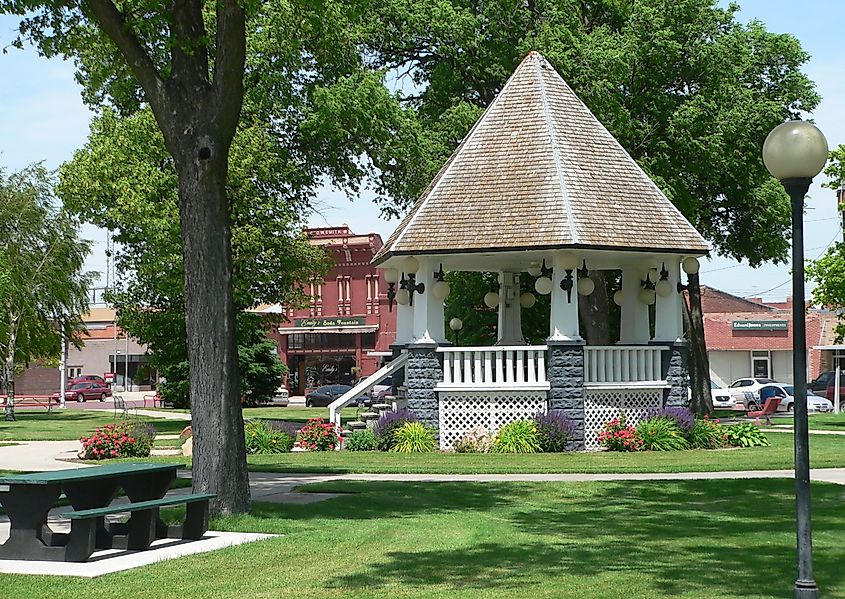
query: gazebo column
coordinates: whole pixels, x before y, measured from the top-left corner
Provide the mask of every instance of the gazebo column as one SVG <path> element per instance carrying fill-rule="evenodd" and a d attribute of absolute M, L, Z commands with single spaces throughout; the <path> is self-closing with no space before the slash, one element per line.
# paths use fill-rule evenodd
<path fill-rule="evenodd" d="M 687 405 L 689 401 L 689 374 L 688 370 L 689 352 L 688 342 L 683 338 L 683 296 L 676 290 L 680 277 L 680 257 L 671 256 L 666 258 L 663 264 L 668 272 L 668 281 L 671 286 L 671 294 L 664 296 L 656 293 L 655 314 L 655 335 L 650 343 L 669 346 L 670 350 L 662 352 L 662 373 L 670 386 L 664 390 L 664 405 L 676 406 Z"/>
<path fill-rule="evenodd" d="M 499 294 L 500 298 L 498 310 L 498 338 L 495 345 L 521 345 L 525 343 L 521 327 L 520 282 L 520 273 L 508 272 L 500 272 L 499 277 L 500 287 Z"/>
<path fill-rule="evenodd" d="M 551 297 L 550 336 L 547 340 L 547 374 L 550 386 L 548 401 L 548 409 L 563 411 L 575 423 L 575 431 L 569 448 L 575 450 L 583 450 L 585 446 L 584 424 L 585 416 L 584 403 L 585 399 L 584 378 L 584 340 L 580 337 L 579 330 L 577 279 L 576 272 L 572 272 L 572 287 L 569 298 L 561 286 L 566 274 L 563 264 L 564 253 L 558 252 L 554 259 L 553 285 Z"/>
<path fill-rule="evenodd" d="M 649 341 L 649 317 L 648 306 L 640 301 L 639 295 L 642 288 L 641 283 L 642 278 L 641 268 L 634 266 L 623 266 L 622 271 L 622 297 L 620 327 L 620 345 L 646 345 Z"/>
<path fill-rule="evenodd" d="M 408 360 L 405 370 L 405 384 L 407 391 L 408 408 L 423 422 L 434 427 L 438 427 L 438 400 L 435 388 L 443 379 L 442 357 L 436 351 L 439 344 L 446 342 L 444 331 L 444 313 L 443 302 L 434 297 L 432 290 L 435 282 L 434 275 L 434 262 L 429 259 L 420 257 L 415 283 L 422 283 L 425 287 L 422 294 L 413 293 L 413 341 L 407 345 Z"/>
<path fill-rule="evenodd" d="M 413 306 L 397 304 L 393 307 L 396 311 L 397 317 L 396 337 L 394 342 L 390 347 L 393 359 L 398 358 L 409 343 L 413 342 Z M 398 387 L 403 386 L 405 379 L 405 369 L 400 369 L 393 374 L 392 379 L 393 383 L 392 388 L 392 395 L 396 395 Z"/>

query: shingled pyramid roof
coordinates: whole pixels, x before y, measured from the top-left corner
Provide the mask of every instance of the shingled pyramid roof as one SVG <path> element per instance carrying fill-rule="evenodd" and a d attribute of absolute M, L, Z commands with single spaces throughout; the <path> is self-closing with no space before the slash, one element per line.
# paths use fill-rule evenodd
<path fill-rule="evenodd" d="M 377 264 L 396 254 L 433 254 L 568 247 L 701 254 L 710 251 L 706 242 L 568 86 L 550 64 L 538 52 L 529 53 L 374 259 Z"/>

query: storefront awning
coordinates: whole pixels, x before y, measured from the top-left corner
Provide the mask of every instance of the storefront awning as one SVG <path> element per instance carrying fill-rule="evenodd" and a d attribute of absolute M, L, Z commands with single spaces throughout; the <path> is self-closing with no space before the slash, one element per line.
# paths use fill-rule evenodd
<path fill-rule="evenodd" d="M 350 334 L 374 332 L 378 330 L 378 325 L 355 325 L 353 326 L 321 327 L 301 327 L 279 328 L 278 333 L 282 335 L 288 335 L 304 333 L 321 333 Z"/>

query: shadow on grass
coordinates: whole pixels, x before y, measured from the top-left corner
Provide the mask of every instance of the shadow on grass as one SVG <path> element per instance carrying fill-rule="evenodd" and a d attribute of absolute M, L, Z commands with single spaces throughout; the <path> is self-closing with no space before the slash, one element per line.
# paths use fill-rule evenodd
<path fill-rule="evenodd" d="M 515 538 L 481 542 L 457 549 L 405 548 L 387 551 L 377 565 L 335 576 L 327 585 L 335 588 L 373 589 L 390 585 L 432 585 L 457 589 L 526 589 L 527 580 L 542 571 L 546 577 L 642 574 L 648 576 L 658 595 L 670 596 L 695 590 L 711 597 L 719 589 L 732 596 L 788 595 L 795 578 L 795 530 L 792 480 L 675 481 L 571 484 L 477 483 L 328 483 L 308 486 L 310 492 L 358 492 L 353 496 L 305 506 L 255 505 L 252 515 L 260 519 L 336 520 L 429 518 L 433 515 L 463 513 L 477 525 L 489 515 L 498 524 L 504 520 Z M 845 533 L 845 488 L 817 483 L 814 487 L 814 525 L 816 532 L 816 577 L 822 589 L 842 588 L 845 581 L 845 546 L 840 542 Z"/>

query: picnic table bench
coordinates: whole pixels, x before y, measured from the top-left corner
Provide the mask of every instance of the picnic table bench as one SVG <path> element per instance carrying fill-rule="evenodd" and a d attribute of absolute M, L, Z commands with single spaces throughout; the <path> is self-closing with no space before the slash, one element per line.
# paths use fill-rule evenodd
<path fill-rule="evenodd" d="M 190 494 L 165 496 L 175 478 L 179 464 L 125 463 L 4 477 L 0 477 L 0 503 L 5 509 L 11 524 L 9 538 L 0 548 L 0 559 L 67 561 L 86 561 L 96 549 L 116 548 L 125 549 L 147 549 L 156 538 L 199 539 L 208 529 L 208 503 L 214 494 Z M 59 515 L 71 519 L 71 533 L 55 533 L 47 524 L 48 512 L 55 507 L 62 492 L 73 509 Z M 186 517 L 181 526 L 168 526 L 159 517 L 159 508 L 187 504 Z M 105 515 L 130 513 L 129 522 L 106 524 Z M 129 502 L 111 505 L 122 488 Z"/>
<path fill-rule="evenodd" d="M 33 394 L 20 395 L 16 394 L 14 400 L 15 407 L 43 407 L 50 411 L 51 411 L 54 404 L 58 405 L 60 403 L 58 399 L 54 399 L 51 395 L 31 395 Z M 0 405 L 5 405 L 9 396 L 6 395 L 0 395 Z"/>

